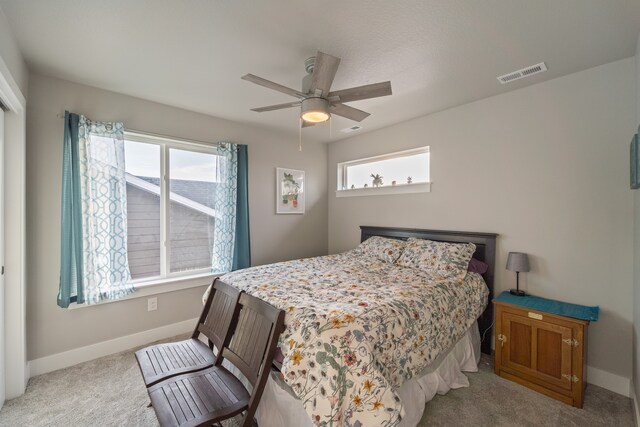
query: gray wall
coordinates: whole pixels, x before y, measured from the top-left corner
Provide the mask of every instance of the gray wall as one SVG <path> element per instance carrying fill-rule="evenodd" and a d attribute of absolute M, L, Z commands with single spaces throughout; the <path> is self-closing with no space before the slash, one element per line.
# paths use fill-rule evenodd
<path fill-rule="evenodd" d="M 210 268 L 212 261 L 212 248 L 215 222 L 215 218 L 184 206 L 175 202 L 171 202 L 170 211 L 171 220 L 170 225 L 170 240 L 171 244 L 170 259 L 170 268 L 171 272 L 185 271 L 203 268 Z"/>
<path fill-rule="evenodd" d="M 30 91 L 27 130 L 27 177 L 28 311 L 27 318 L 28 356 L 30 360 L 196 317 L 201 309 L 200 299 L 204 289 L 198 288 L 158 295 L 158 311 L 147 312 L 145 297 L 75 310 L 59 309 L 56 304 L 59 272 L 60 244 L 60 205 L 63 121 L 56 116 L 66 109 L 100 120 L 122 120 L 129 129 L 205 141 L 230 141 L 249 145 L 249 172 L 250 218 L 253 264 L 261 264 L 296 258 L 327 254 L 327 146 L 307 143 L 302 153 L 297 150 L 297 139 L 257 127 L 212 117 L 32 73 L 30 77 Z M 306 215 L 275 215 L 275 170 L 278 166 L 305 170 L 307 179 Z"/>
<path fill-rule="evenodd" d="M 633 300 L 634 322 L 633 353 L 633 385 L 636 399 L 640 398 L 640 190 L 633 191 L 634 197 L 634 296 Z M 637 45 L 635 60 L 636 60 L 635 69 L 636 107 L 636 120 L 635 124 L 640 126 L 640 36 L 639 34 Z M 640 408 L 635 408 L 637 416 Z M 635 421 L 640 424 L 640 419 Z M 635 405 L 639 402 L 636 400 Z"/>
<path fill-rule="evenodd" d="M 601 319 L 590 326 L 588 365 L 627 378 L 631 377 L 633 241 L 633 195 L 629 188 L 629 141 L 636 124 L 633 57 L 374 131 L 329 144 L 329 252 L 335 253 L 358 245 L 359 225 L 377 225 L 492 232 L 499 233 L 495 289 L 499 292 L 515 286 L 515 276 L 504 269 L 508 251 L 523 251 L 531 255 L 532 272 L 523 275 L 521 283 L 532 294 L 588 305 L 601 305 Z M 336 198 L 336 163 L 426 145 L 431 146 L 431 166 L 432 192 L 421 194 Z"/>
<path fill-rule="evenodd" d="M 0 58 L 6 65 L 22 94 L 26 97 L 29 73 L 10 28 L 8 21 L 2 10 L 0 8 Z"/>
<path fill-rule="evenodd" d="M 137 279 L 158 276 L 161 270 L 160 241 L 160 200 L 159 196 L 127 183 L 127 219 L 128 247 L 127 251 L 130 271 L 133 279 Z M 187 207 L 176 202 L 170 202 L 170 240 L 171 244 L 170 257 L 170 266 L 171 272 L 187 271 L 211 267 L 213 237 L 215 224 L 215 218 L 199 211 Z"/>
<path fill-rule="evenodd" d="M 130 271 L 133 279 L 156 276 L 160 274 L 160 197 L 127 183 L 127 251 Z"/>

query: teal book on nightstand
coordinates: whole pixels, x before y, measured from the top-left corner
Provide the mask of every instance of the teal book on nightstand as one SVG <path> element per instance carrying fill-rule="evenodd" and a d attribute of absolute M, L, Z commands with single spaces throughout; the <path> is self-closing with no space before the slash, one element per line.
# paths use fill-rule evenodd
<path fill-rule="evenodd" d="M 573 304 L 532 296 L 514 296 L 506 291 L 494 298 L 496 328 L 495 355 L 495 373 L 503 377 L 576 407 L 582 408 L 586 383 L 587 330 L 590 321 L 597 321 L 600 308 Z"/>

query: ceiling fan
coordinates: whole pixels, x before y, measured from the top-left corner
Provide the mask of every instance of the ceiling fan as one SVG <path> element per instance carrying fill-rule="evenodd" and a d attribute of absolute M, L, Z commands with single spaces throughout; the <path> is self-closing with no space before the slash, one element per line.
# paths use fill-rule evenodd
<path fill-rule="evenodd" d="M 308 58 L 305 62 L 305 69 L 307 74 L 302 81 L 302 90 L 298 91 L 265 79 L 249 73 L 241 78 L 267 88 L 298 98 L 298 101 L 252 109 L 252 111 L 259 112 L 271 111 L 295 107 L 301 107 L 302 127 L 312 126 L 330 119 L 331 114 L 333 114 L 359 122 L 363 120 L 371 114 L 346 105 L 343 103 L 384 96 L 392 94 L 390 81 L 383 82 L 334 91 L 329 91 L 340 63 L 340 58 L 318 51 L 315 57 Z"/>

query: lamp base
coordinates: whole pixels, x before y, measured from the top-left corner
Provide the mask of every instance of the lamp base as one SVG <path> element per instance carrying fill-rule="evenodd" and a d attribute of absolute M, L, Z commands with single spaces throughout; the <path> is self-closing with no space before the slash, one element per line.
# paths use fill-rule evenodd
<path fill-rule="evenodd" d="M 511 295 L 518 296 L 525 296 L 527 295 L 524 291 L 515 289 L 512 289 L 509 291 Z"/>

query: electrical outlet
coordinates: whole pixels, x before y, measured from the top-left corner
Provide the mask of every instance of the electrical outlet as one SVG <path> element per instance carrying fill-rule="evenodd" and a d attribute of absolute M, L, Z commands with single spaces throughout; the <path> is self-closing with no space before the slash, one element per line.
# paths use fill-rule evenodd
<path fill-rule="evenodd" d="M 148 312 L 157 310 L 157 297 L 153 297 L 148 299 Z"/>

